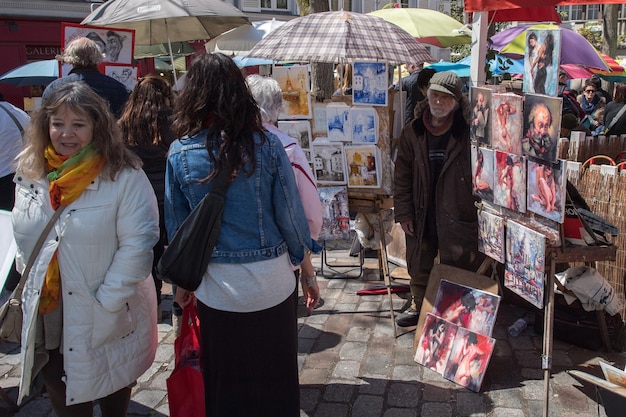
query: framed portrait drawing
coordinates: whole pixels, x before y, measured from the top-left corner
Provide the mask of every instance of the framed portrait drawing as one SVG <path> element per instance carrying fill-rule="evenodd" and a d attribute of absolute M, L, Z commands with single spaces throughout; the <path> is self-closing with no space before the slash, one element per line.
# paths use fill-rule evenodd
<path fill-rule="evenodd" d="M 312 143 L 311 150 L 311 155 L 316 181 L 321 185 L 334 185 L 346 184 L 346 175 L 344 149 L 343 144 L 330 142 L 322 142 L 317 140 Z"/>
<path fill-rule="evenodd" d="M 561 123 L 562 97 L 551 97 L 535 94 L 526 94 L 524 104 L 524 135 L 522 139 L 522 155 L 537 157 L 544 160 L 556 162 L 557 158 L 557 150 Z"/>
<path fill-rule="evenodd" d="M 346 160 L 346 166 L 348 173 L 348 187 L 365 188 L 380 188 L 381 184 L 381 154 L 379 148 L 375 145 L 346 145 L 344 149 Z"/>
<path fill-rule="evenodd" d="M 470 127 L 470 139 L 479 143 L 488 145 L 491 144 L 490 139 L 490 133 L 491 129 L 490 120 L 491 96 L 492 92 L 491 89 L 475 87 L 470 87 L 470 98 L 472 109 Z"/>
<path fill-rule="evenodd" d="M 352 125 L 352 142 L 356 144 L 363 143 L 367 143 L 376 144 L 378 141 L 378 115 L 375 108 L 370 106 L 364 107 L 355 106 L 350 109 Z"/>
<path fill-rule="evenodd" d="M 309 149 L 312 140 L 311 135 L 311 123 L 307 120 L 292 120 L 290 121 L 278 121 L 277 124 L 278 129 L 293 138 L 297 140 L 298 145 L 303 149 Z"/>
<path fill-rule="evenodd" d="M 68 23 L 62 23 L 63 43 L 65 49 L 69 42 L 79 37 L 87 37 L 96 43 L 104 55 L 103 64 L 132 65 L 134 53 L 135 35 L 135 30 L 106 28 L 91 26 L 86 26 Z"/>
<path fill-rule="evenodd" d="M 353 77 L 352 81 L 353 95 L 353 105 L 383 106 L 387 106 L 388 100 L 388 79 L 387 64 L 383 62 L 353 62 Z"/>
<path fill-rule="evenodd" d="M 558 82 L 558 73 L 561 51 L 561 31 L 557 29 L 529 30 L 526 31 L 526 53 L 524 57 L 524 66 L 523 91 L 527 93 L 533 93 L 553 96 L 557 96 Z"/>
<path fill-rule="evenodd" d="M 310 83 L 308 65 L 294 65 L 292 66 L 273 66 L 272 71 L 273 78 L 277 81 L 281 88 L 283 97 L 283 112 L 279 115 L 279 119 L 287 120 L 290 119 L 311 119 L 312 109 L 310 93 Z"/>
<path fill-rule="evenodd" d="M 105 74 L 115 79 L 124 84 L 128 91 L 132 91 L 137 83 L 137 67 L 126 66 L 108 65 L 105 68 Z"/>
<path fill-rule="evenodd" d="M 327 133 L 327 136 L 330 141 L 347 142 L 352 142 L 351 107 L 344 103 L 329 103 L 326 107 Z"/>

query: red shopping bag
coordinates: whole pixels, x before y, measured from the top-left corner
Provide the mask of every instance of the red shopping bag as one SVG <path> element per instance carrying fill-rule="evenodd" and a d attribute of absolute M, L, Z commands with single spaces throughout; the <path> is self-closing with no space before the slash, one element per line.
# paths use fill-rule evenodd
<path fill-rule="evenodd" d="M 166 382 L 167 388 L 170 417 L 205 417 L 204 385 L 200 362 L 200 329 L 195 300 L 183 309 L 181 332 L 174 343 L 175 353 L 175 368 Z"/>

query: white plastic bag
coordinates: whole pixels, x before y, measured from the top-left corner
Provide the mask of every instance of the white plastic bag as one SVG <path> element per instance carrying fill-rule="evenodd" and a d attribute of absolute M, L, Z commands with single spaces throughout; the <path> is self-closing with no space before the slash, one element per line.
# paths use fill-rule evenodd
<path fill-rule="evenodd" d="M 573 292 L 580 301 L 583 308 L 587 311 L 600 310 L 604 310 L 610 315 L 621 314 L 624 307 L 624 301 L 616 292 L 612 285 L 593 268 L 585 266 L 568 268 L 564 273 L 556 275 L 560 282 L 569 290 Z M 570 303 L 574 301 L 571 296 L 566 296 L 566 300 Z"/>

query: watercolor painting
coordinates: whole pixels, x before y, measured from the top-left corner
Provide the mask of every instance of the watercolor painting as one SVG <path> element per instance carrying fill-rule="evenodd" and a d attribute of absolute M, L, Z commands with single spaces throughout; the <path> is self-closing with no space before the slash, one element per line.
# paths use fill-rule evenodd
<path fill-rule="evenodd" d="M 312 112 L 309 74 L 307 65 L 295 65 L 291 66 L 273 66 L 272 71 L 272 77 L 277 81 L 281 88 L 283 97 L 283 112 L 279 115 L 279 119 L 310 119 Z"/>
<path fill-rule="evenodd" d="M 352 140 L 352 128 L 350 106 L 344 103 L 329 103 L 326 107 L 327 133 L 327 136 L 330 141 L 351 142 Z"/>
<path fill-rule="evenodd" d="M 528 177 L 527 193 L 527 210 L 560 223 L 564 223 L 565 213 L 566 191 L 566 160 L 560 160 L 555 163 L 534 158 L 529 156 L 528 160 L 527 179 Z"/>
<path fill-rule="evenodd" d="M 453 346 L 443 376 L 447 379 L 467 388 L 472 391 L 478 392 L 482 383 L 486 369 L 491 357 L 496 340 L 490 337 L 475 333 L 463 328 L 458 328 L 453 342 Z"/>
<path fill-rule="evenodd" d="M 310 149 L 311 139 L 311 123 L 307 120 L 293 120 L 291 121 L 278 121 L 277 124 L 278 129 L 286 134 L 291 137 L 297 140 L 298 145 L 303 149 Z"/>
<path fill-rule="evenodd" d="M 490 137 L 491 126 L 490 123 L 490 113 L 492 98 L 492 90 L 487 88 L 471 87 L 470 90 L 470 99 L 472 110 L 470 126 L 470 139 L 479 143 L 488 145 L 491 144 Z"/>
<path fill-rule="evenodd" d="M 522 148 L 521 144 L 523 117 L 522 108 L 522 97 L 512 93 L 492 93 L 491 120 L 491 129 L 490 133 L 491 144 L 493 149 L 520 155 L 522 154 Z"/>
<path fill-rule="evenodd" d="M 490 337 L 492 334 L 500 302 L 500 296 L 484 291 L 443 279 L 440 284 L 432 313 L 436 316 L 440 317 L 453 324 Z"/>
<path fill-rule="evenodd" d="M 353 94 L 353 105 L 387 106 L 388 100 L 388 79 L 387 64 L 384 62 L 353 62 L 353 78 L 352 82 Z"/>
<path fill-rule="evenodd" d="M 522 155 L 531 156 L 550 161 L 556 162 L 557 158 L 557 149 L 560 133 L 561 119 L 562 97 L 549 97 L 541 95 L 531 94 L 525 95 L 524 112 L 524 136 L 522 139 Z"/>
<path fill-rule="evenodd" d="M 558 73 L 561 51 L 561 33 L 559 29 L 554 30 L 546 29 L 544 30 L 527 30 L 526 37 L 526 53 L 524 57 L 524 66 L 523 89 L 524 93 L 533 93 L 553 96 L 557 96 L 558 80 Z"/>
<path fill-rule="evenodd" d="M 347 181 L 345 165 L 344 146 L 340 143 L 334 143 L 330 142 L 324 143 L 317 140 L 313 142 L 311 149 L 311 156 L 314 168 L 313 171 L 316 177 L 316 181 L 320 184 L 346 184 Z"/>
<path fill-rule="evenodd" d="M 526 158 L 515 154 L 498 151 L 495 151 L 495 168 L 494 191 L 494 203 L 504 207 L 508 209 L 523 213 L 527 212 L 526 211 Z"/>
<path fill-rule="evenodd" d="M 513 220 L 508 219 L 506 227 L 506 256 L 504 285 L 539 309 L 543 308 L 543 301 L 545 281 L 545 264 L 546 242 L 545 236 Z"/>
<path fill-rule="evenodd" d="M 381 157 L 380 151 L 376 145 L 351 145 L 343 147 L 346 159 L 346 165 L 348 173 L 348 187 L 369 188 L 380 188 L 381 184 Z"/>
<path fill-rule="evenodd" d="M 318 240 L 322 241 L 331 240 L 348 240 L 350 237 L 350 223 L 347 188 L 346 186 L 332 186 L 330 187 L 319 187 L 318 192 L 323 209 L 322 218 L 323 220 L 321 232 Z"/>
<path fill-rule="evenodd" d="M 367 143 L 376 144 L 378 141 L 378 115 L 375 108 L 369 106 L 367 107 L 357 107 L 355 106 L 350 109 L 352 125 L 352 143 Z"/>
<path fill-rule="evenodd" d="M 457 332 L 458 326 L 432 314 L 428 313 L 418 345 L 414 359 L 418 363 L 442 375 L 443 375 L 452 347 L 453 342 Z"/>
<path fill-rule="evenodd" d="M 490 213 L 484 210 L 480 210 L 478 213 L 478 223 L 479 229 L 478 244 L 478 248 L 480 252 L 503 264 L 505 263 L 505 229 L 504 218 L 495 214 Z"/>
<path fill-rule="evenodd" d="M 494 151 L 484 147 L 479 147 L 475 145 L 471 145 L 471 159 L 473 178 L 473 195 L 490 202 L 493 202 L 494 198 Z"/>

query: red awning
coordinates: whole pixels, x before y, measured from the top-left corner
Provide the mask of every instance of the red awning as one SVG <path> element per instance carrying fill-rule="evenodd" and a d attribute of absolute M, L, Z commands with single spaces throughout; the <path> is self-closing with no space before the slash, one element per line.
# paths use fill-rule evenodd
<path fill-rule="evenodd" d="M 543 6 L 541 7 L 527 7 L 519 9 L 494 10 L 489 13 L 489 22 L 509 22 L 513 21 L 530 22 L 550 22 L 561 23 L 561 20 L 554 6 Z"/>
<path fill-rule="evenodd" d="M 566 5 L 576 5 L 599 4 L 622 4 L 623 0 L 546 0 L 464 0 L 464 8 L 465 12 L 474 12 L 498 10 L 513 9 L 518 9 L 538 7 Z"/>

